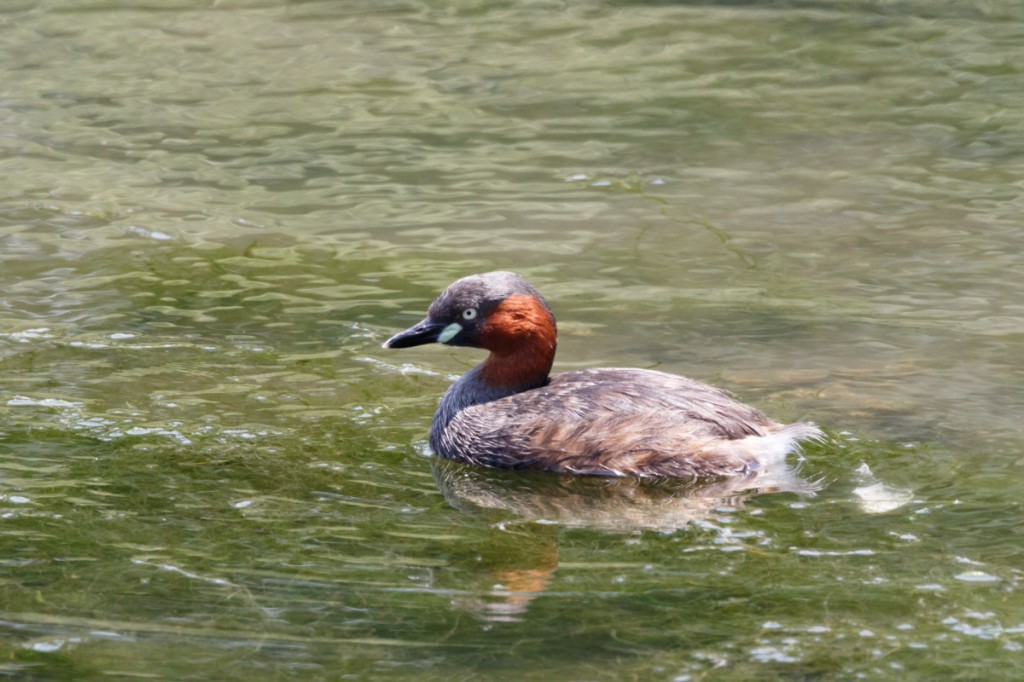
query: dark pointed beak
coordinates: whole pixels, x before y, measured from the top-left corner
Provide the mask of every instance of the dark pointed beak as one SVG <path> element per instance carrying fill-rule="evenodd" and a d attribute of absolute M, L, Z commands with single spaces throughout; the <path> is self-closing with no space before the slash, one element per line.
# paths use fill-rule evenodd
<path fill-rule="evenodd" d="M 438 337 L 445 327 L 445 325 L 426 318 L 413 326 L 393 336 L 382 344 L 382 348 L 407 348 L 437 342 Z"/>

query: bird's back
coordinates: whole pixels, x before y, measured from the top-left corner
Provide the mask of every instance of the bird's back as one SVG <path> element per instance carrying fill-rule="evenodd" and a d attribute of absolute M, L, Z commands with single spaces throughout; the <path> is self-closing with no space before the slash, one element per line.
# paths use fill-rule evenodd
<path fill-rule="evenodd" d="M 557 374 L 544 386 L 449 411 L 446 424 L 436 424 L 430 441 L 437 454 L 451 459 L 507 468 L 543 469 L 563 472 L 614 475 L 713 476 L 732 475 L 757 468 L 768 459 L 783 459 L 799 439 L 820 437 L 820 432 L 810 424 L 780 425 L 716 388 L 685 377 L 642 369 L 592 369 Z M 467 384 L 454 392 L 471 393 L 473 387 Z"/>

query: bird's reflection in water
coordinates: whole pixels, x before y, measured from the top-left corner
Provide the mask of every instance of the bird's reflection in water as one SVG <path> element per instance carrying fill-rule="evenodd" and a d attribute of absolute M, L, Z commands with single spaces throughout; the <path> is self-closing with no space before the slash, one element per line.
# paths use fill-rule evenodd
<path fill-rule="evenodd" d="M 557 475 L 544 472 L 522 472 L 480 468 L 434 457 L 432 465 L 435 481 L 448 502 L 458 510 L 493 518 L 491 543 L 476 553 L 477 565 L 486 569 L 490 588 L 456 600 L 456 605 L 488 620 L 518 620 L 526 611 L 531 601 L 547 589 L 558 566 L 558 528 L 581 528 L 618 532 L 657 531 L 670 533 L 725 509 L 739 509 L 755 495 L 783 492 L 812 496 L 822 484 L 804 479 L 791 467 L 753 472 L 747 476 L 713 480 L 647 479 Z"/>

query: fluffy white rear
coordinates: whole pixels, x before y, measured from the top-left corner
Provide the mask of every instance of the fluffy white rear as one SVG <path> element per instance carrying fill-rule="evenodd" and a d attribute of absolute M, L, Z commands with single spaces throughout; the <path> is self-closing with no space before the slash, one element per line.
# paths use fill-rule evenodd
<path fill-rule="evenodd" d="M 800 450 L 800 441 L 808 440 L 813 441 L 820 441 L 824 439 L 824 434 L 819 428 L 812 424 L 806 423 L 794 423 L 782 426 L 775 431 L 765 436 L 751 436 L 743 439 L 738 443 L 760 463 L 764 465 L 770 465 L 784 463 L 787 455 Z"/>

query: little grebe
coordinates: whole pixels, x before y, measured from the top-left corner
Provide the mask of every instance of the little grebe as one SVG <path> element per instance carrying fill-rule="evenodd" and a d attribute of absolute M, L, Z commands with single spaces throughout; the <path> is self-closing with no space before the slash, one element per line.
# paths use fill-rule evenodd
<path fill-rule="evenodd" d="M 535 469 L 591 475 L 699 477 L 749 474 L 768 464 L 784 462 L 786 454 L 797 449 L 799 440 L 823 438 L 821 430 L 809 423 L 778 424 L 760 412 L 731 398 L 726 392 L 685 377 L 650 370 L 610 368 L 580 370 L 549 376 L 556 349 L 556 322 L 543 296 L 515 272 L 494 272 L 464 277 L 450 285 L 430 306 L 425 320 L 385 341 L 383 348 L 405 348 L 434 342 L 490 350 L 485 361 L 458 379 L 444 395 L 431 423 L 430 445 L 443 458 L 501 468 Z"/>

